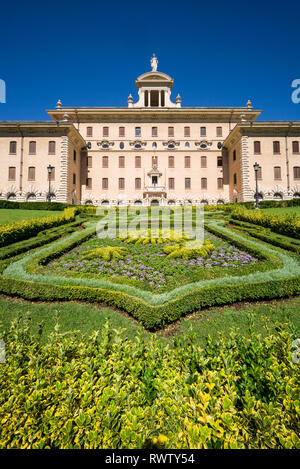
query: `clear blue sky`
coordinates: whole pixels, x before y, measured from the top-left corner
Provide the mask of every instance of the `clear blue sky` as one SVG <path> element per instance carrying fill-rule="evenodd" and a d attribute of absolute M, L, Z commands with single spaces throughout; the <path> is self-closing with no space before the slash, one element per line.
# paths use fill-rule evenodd
<path fill-rule="evenodd" d="M 3 1 L 0 9 L 1 18 L 0 37 L 0 78 L 6 81 L 7 89 L 7 104 L 0 104 L 0 120 L 48 120 L 45 109 L 53 109 L 59 97 L 64 106 L 127 106 L 127 98 L 130 92 L 136 98 L 134 79 L 139 75 L 150 70 L 150 57 L 154 51 L 159 59 L 158 69 L 174 77 L 173 100 L 179 92 L 183 100 L 183 106 L 244 106 L 250 97 L 255 108 L 263 110 L 260 120 L 300 120 L 300 105 L 291 102 L 292 81 L 300 77 L 300 1 L 251 1 L 243 2 L 155 0 L 147 1 L 94 0 L 26 1 Z"/>

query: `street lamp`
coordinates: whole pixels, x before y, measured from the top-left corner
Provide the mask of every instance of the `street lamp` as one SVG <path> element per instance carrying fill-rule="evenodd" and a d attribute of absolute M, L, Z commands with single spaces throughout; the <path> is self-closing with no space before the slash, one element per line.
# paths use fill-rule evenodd
<path fill-rule="evenodd" d="M 258 185 L 258 172 L 260 165 L 256 162 L 253 167 L 254 167 L 255 175 L 256 188 L 255 197 L 255 209 L 258 209 L 259 207 L 259 202 Z"/>
<path fill-rule="evenodd" d="M 53 168 L 50 164 L 47 168 L 48 172 L 48 176 L 49 186 L 47 198 L 48 202 L 51 202 L 50 186 L 51 180 L 51 176 Z"/>

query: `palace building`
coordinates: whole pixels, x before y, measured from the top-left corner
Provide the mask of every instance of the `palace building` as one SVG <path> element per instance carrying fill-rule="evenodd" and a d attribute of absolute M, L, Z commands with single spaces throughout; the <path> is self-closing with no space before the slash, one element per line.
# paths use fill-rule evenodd
<path fill-rule="evenodd" d="M 261 199 L 288 199 L 300 197 L 300 121 L 255 121 L 262 111 L 253 109 L 250 101 L 243 107 L 183 107 L 180 95 L 172 99 L 173 78 L 157 70 L 158 60 L 154 54 L 151 60 L 151 70 L 139 76 L 135 81 L 138 97 L 136 103 L 130 93 L 126 107 L 103 108 L 63 107 L 59 99 L 55 110 L 47 111 L 52 120 L 41 122 L 14 121 L 0 122 L 0 200 L 35 201 L 55 200 L 60 202 L 101 205 L 174 205 L 221 204 L 229 202 L 254 200 L 256 189 L 254 164 L 258 163 L 258 192 Z"/>

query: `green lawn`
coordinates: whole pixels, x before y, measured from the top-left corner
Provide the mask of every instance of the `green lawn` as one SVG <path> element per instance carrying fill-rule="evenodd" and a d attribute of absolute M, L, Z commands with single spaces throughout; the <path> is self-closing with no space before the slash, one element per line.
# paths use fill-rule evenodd
<path fill-rule="evenodd" d="M 53 215 L 62 215 L 62 211 L 35 210 L 10 209 L 0 209 L 0 224 L 7 224 L 19 221 L 26 220 L 34 218 L 41 218 Z"/>
<path fill-rule="evenodd" d="M 268 208 L 262 209 L 263 213 L 277 214 L 280 215 L 295 215 L 300 216 L 300 206 L 294 206 L 296 207 L 291 207 L 273 208 Z"/>
<path fill-rule="evenodd" d="M 37 334 L 40 323 L 44 322 L 43 336 L 47 337 L 58 321 L 61 332 L 77 331 L 81 334 L 89 334 L 93 331 L 101 330 L 107 319 L 114 328 L 122 328 L 124 336 L 133 339 L 138 333 L 150 337 L 151 333 L 146 331 L 127 315 L 111 308 L 73 302 L 59 303 L 34 303 L 6 297 L 0 295 L 0 328 L 7 329 L 12 320 L 21 315 L 24 316 L 28 314 L 31 319 L 31 328 L 34 334 Z M 253 330 L 266 336 L 267 330 L 264 326 L 266 318 L 268 318 L 270 330 L 274 331 L 276 321 L 283 322 L 290 321 L 294 328 L 300 330 L 300 318 L 299 314 L 300 304 L 300 297 L 285 300 L 273 301 L 269 303 L 260 303 L 213 308 L 189 315 L 179 323 L 168 326 L 165 330 L 156 333 L 164 342 L 174 335 L 195 334 L 195 340 L 203 346 L 208 335 L 216 339 L 221 330 L 227 337 L 233 328 L 238 328 L 243 335 L 248 336 L 250 323 L 253 322 Z"/>

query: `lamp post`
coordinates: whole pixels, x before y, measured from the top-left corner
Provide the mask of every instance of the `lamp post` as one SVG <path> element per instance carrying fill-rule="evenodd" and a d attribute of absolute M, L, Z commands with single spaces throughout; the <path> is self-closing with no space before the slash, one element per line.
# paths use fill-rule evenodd
<path fill-rule="evenodd" d="M 254 167 L 255 175 L 256 188 L 255 195 L 255 209 L 258 209 L 259 207 L 259 202 L 258 185 L 258 176 L 259 164 L 256 162 L 253 167 Z"/>
<path fill-rule="evenodd" d="M 48 177 L 49 185 L 47 198 L 48 202 L 51 202 L 50 186 L 51 180 L 51 176 L 53 168 L 50 164 L 47 168 L 48 172 Z"/>

